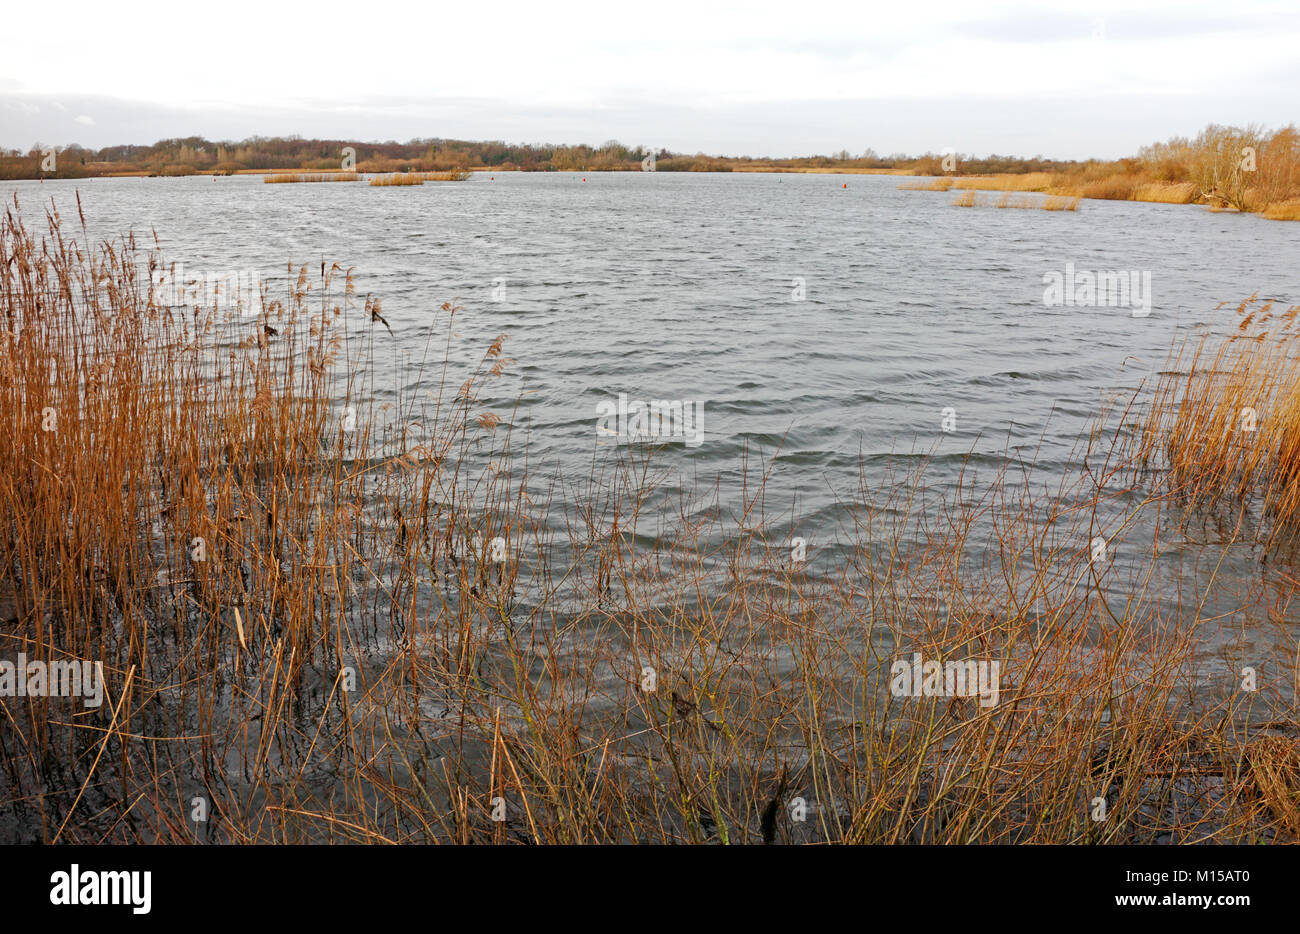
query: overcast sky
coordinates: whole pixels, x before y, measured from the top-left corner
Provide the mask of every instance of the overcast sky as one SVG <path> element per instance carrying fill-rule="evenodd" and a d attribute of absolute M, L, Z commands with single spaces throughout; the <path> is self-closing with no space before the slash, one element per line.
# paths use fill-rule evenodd
<path fill-rule="evenodd" d="M 996 153 L 1074 158 L 1126 156 L 1148 141 L 1193 133 L 1208 122 L 1278 126 L 1300 119 L 1300 6 L 1286 2 L 1188 2 L 1107 3 L 915 2 L 875 8 L 863 0 L 843 5 L 754 2 L 724 6 L 703 0 L 583 5 L 544 2 L 347 4 L 334 11 L 325 0 L 296 4 L 234 0 L 215 5 L 139 0 L 129 5 L 74 1 L 59 5 L 7 3 L 0 74 L 0 146 L 141 144 L 176 135 L 238 140 L 253 135 L 295 135 L 366 141 L 431 137 L 598 144 L 608 139 L 680 151 L 777 156 L 839 151 Z"/>

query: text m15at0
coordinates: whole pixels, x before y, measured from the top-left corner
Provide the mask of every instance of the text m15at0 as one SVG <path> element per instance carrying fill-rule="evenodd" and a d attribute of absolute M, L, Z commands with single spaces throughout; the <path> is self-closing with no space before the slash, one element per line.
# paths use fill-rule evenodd
<path fill-rule="evenodd" d="M 1246 870 L 1197 870 L 1196 875 L 1196 882 L 1247 882 L 1250 878 L 1250 872 Z"/>

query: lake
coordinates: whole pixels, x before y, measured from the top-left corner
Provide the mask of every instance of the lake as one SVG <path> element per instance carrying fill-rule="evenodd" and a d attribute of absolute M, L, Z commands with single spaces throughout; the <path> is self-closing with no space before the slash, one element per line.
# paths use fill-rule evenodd
<path fill-rule="evenodd" d="M 655 455 L 667 497 L 702 488 L 724 514 L 741 503 L 741 459 L 770 468 L 766 504 L 802 537 L 833 559 L 847 500 L 889 466 L 904 470 L 928 457 L 927 483 L 951 492 L 961 469 L 1032 460 L 1044 486 L 1067 474 L 1077 442 L 1108 395 L 1128 393 L 1159 371 L 1178 333 L 1197 326 L 1236 325 L 1229 307 L 1256 293 L 1284 304 L 1300 303 L 1300 226 L 1178 205 L 1084 200 L 1076 212 L 954 207 L 952 193 L 898 190 L 899 177 L 798 174 L 478 173 L 471 182 L 383 188 L 350 183 L 265 185 L 259 177 L 20 182 L 3 187 L 30 212 L 51 198 L 71 218 L 79 189 L 92 238 L 156 235 L 167 259 L 193 270 L 253 269 L 272 290 L 284 289 L 286 261 L 318 267 L 321 258 L 357 269 L 358 290 L 381 297 L 395 359 L 419 354 L 436 308 L 457 301 L 455 353 L 471 360 L 500 332 L 515 363 L 493 390 L 495 409 L 525 433 L 533 471 L 580 477 L 620 447 L 596 430 L 599 406 L 619 400 L 678 400 L 701 405 L 698 443 L 667 442 Z M 1149 309 L 1049 305 L 1044 281 L 1068 271 L 1126 271 L 1150 285 Z M 1245 580 L 1258 573 L 1258 554 L 1232 549 L 1223 570 Z M 399 375 L 376 383 L 377 399 L 393 398 L 408 370 Z M 1149 586 L 1173 594 L 1178 587 L 1157 578 Z M 1132 586 L 1117 581 L 1108 588 L 1122 597 Z"/>

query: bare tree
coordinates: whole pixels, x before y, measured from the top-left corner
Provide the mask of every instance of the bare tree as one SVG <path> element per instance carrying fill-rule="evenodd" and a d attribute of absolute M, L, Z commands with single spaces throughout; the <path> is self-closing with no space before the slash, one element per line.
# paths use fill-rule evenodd
<path fill-rule="evenodd" d="M 1254 175 L 1257 170 L 1259 154 L 1267 138 L 1262 128 L 1256 125 L 1240 128 L 1211 124 L 1200 133 L 1194 143 L 1191 169 L 1192 179 L 1200 196 L 1211 203 L 1247 211 L 1248 190 L 1254 185 Z"/>

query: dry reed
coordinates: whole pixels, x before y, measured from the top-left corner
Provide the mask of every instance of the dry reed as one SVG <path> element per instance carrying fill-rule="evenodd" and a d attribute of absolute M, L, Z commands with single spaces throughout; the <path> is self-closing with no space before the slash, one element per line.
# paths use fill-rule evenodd
<path fill-rule="evenodd" d="M 1165 482 L 1197 510 L 1228 509 L 1239 515 L 1256 501 L 1264 517 L 1287 529 L 1300 522 L 1300 358 L 1295 337 L 1300 304 L 1283 309 L 1254 296 L 1236 306 L 1237 323 L 1229 333 L 1211 328 L 1179 345 L 1166 365 L 1152 402 L 1143 435 L 1142 461 L 1157 468 Z"/>
<path fill-rule="evenodd" d="M 381 174 L 371 178 L 370 185 L 375 186 L 406 186 L 419 185 L 427 182 L 465 181 L 471 179 L 473 173 L 467 170 L 455 170 L 442 172 L 413 172 Z"/>
<path fill-rule="evenodd" d="M 466 181 L 471 179 L 474 173 L 466 169 L 457 169 L 448 171 L 433 171 L 414 173 L 419 175 L 425 181 L 437 182 L 452 181 Z"/>
<path fill-rule="evenodd" d="M 359 180 L 362 176 L 355 172 L 311 173 L 297 172 L 271 173 L 263 178 L 265 183 L 308 183 L 349 182 Z"/>
<path fill-rule="evenodd" d="M 1138 185 L 1134 191 L 1132 199 L 1136 201 L 1157 203 L 1180 204 L 1191 204 L 1197 200 L 1197 193 L 1194 185 L 1187 183 L 1148 183 Z"/>
<path fill-rule="evenodd" d="M 417 186 L 424 184 L 424 179 L 417 173 L 390 173 L 373 176 L 369 182 L 369 186 Z"/>
<path fill-rule="evenodd" d="M 1045 191 L 1054 181 L 1054 174 L 1045 172 L 1034 172 L 1021 175 L 975 176 L 965 176 L 955 180 L 955 187 L 961 189 L 993 191 Z"/>
<path fill-rule="evenodd" d="M 995 201 L 973 190 L 965 190 L 958 194 L 952 202 L 953 206 L 966 207 L 993 207 L 1001 209 L 1040 209 L 1050 211 L 1077 211 L 1080 198 L 1076 197 L 1050 195 L 1046 196 L 1025 195 L 1005 192 Z"/>
<path fill-rule="evenodd" d="M 946 191 L 953 187 L 956 180 L 949 176 L 943 176 L 924 181 L 901 183 L 896 187 L 900 190 Z"/>
<path fill-rule="evenodd" d="M 1300 220 L 1300 199 L 1269 204 L 1263 211 L 1263 215 L 1266 219 L 1296 221 Z"/>

